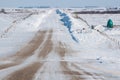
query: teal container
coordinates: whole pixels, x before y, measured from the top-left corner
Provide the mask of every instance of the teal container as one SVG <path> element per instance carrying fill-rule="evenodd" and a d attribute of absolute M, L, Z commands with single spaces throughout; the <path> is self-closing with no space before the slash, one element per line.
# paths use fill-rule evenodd
<path fill-rule="evenodd" d="M 113 22 L 110 18 L 107 23 L 107 27 L 109 28 L 113 28 Z"/>

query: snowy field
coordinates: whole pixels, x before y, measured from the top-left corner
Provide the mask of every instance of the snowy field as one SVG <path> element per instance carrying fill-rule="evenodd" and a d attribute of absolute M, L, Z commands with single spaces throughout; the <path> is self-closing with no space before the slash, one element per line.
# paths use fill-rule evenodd
<path fill-rule="evenodd" d="M 119 19 L 120 14 L 80 14 L 76 16 L 76 15 L 71 13 L 68 9 L 27 9 L 6 9 L 6 13 L 0 13 L 0 80 L 120 80 L 120 25 L 120 17 Z M 107 19 L 112 19 L 114 23 L 114 25 L 118 25 L 112 29 L 108 29 L 104 27 L 107 23 Z M 94 25 L 95 29 L 91 29 L 90 25 Z"/>
<path fill-rule="evenodd" d="M 119 24 L 120 20 L 120 17 L 119 19 L 120 14 L 80 14 L 79 16 L 84 19 L 91 25 L 106 25 L 106 24 L 109 19 L 112 19 L 115 25 L 119 25 L 120 27 L 120 22 Z"/>

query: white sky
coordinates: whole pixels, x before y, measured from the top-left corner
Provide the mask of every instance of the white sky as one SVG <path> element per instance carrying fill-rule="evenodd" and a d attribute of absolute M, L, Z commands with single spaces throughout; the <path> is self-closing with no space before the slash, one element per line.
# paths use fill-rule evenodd
<path fill-rule="evenodd" d="M 58 7 L 77 7 L 92 6 L 98 6 L 105 7 L 120 6 L 120 0 L 0 0 L 0 7 L 13 7 L 28 6 L 43 6 Z"/>

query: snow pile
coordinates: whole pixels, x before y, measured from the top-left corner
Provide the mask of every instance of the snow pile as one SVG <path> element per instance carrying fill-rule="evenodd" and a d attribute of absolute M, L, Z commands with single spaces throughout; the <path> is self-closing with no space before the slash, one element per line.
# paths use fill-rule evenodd
<path fill-rule="evenodd" d="M 105 29 L 106 28 L 101 25 L 99 25 L 95 27 L 95 29 L 103 32 Z"/>
<path fill-rule="evenodd" d="M 63 19 L 59 19 L 65 24 L 63 25 L 67 27 L 70 34 L 72 38 L 75 42 L 79 42 L 78 41 L 74 35 L 72 33 L 71 29 L 72 23 L 68 15 L 67 17 L 67 14 L 63 13 L 58 10 L 56 10 L 57 14 L 59 14 L 62 18 Z"/>
<path fill-rule="evenodd" d="M 75 15 L 71 14 L 69 11 L 65 10 L 64 12 L 70 17 L 72 24 L 71 32 L 72 31 L 74 33 L 87 33 L 91 32 L 90 28 L 90 24 L 89 26 L 88 23 L 83 19 L 79 17 L 77 18 L 76 19 Z"/>

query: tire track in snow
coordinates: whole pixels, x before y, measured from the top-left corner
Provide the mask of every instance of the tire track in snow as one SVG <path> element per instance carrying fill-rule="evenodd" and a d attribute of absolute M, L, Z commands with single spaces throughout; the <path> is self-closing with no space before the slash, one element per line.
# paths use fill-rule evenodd
<path fill-rule="evenodd" d="M 0 70 L 3 69 L 7 68 L 20 64 L 26 59 L 31 56 L 34 55 L 34 51 L 41 45 L 44 40 L 45 36 L 47 32 L 48 31 L 38 31 L 37 33 L 29 43 L 21 49 L 14 55 L 10 56 L 4 60 L 9 60 L 10 59 L 11 60 L 12 58 L 13 62 L 14 63 L 11 63 L 0 65 Z"/>
<path fill-rule="evenodd" d="M 44 41 L 45 38 L 44 38 L 46 35 L 46 33 L 50 33 L 49 34 L 47 37 L 47 41 L 46 39 L 45 43 L 43 43 L 44 46 L 42 50 L 41 48 L 41 53 L 39 55 L 38 57 L 37 55 L 38 59 L 37 57 L 38 61 L 37 59 L 38 62 L 35 62 L 30 65 L 26 65 L 28 66 L 22 68 L 22 69 L 15 70 L 15 72 L 13 72 L 10 74 L 9 74 L 7 78 L 4 79 L 7 80 L 5 79 L 10 80 L 32 80 L 32 77 L 33 79 L 35 73 L 40 69 L 43 64 L 43 61 L 39 61 L 39 60 L 41 57 L 44 58 L 47 56 L 52 49 L 53 46 L 51 40 L 52 34 L 52 30 L 48 31 L 41 31 L 37 32 L 40 33 L 36 35 L 34 39 L 33 37 L 33 40 L 28 43 L 27 47 L 26 46 L 21 50 L 20 51 L 21 53 L 15 55 L 12 57 L 16 57 L 16 61 L 15 62 L 19 64 L 8 64 L 8 66 L 6 65 L 1 67 L 6 68 L 7 68 L 18 65 L 24 64 L 25 59 L 26 59 L 35 54 L 39 54 L 34 52 L 39 49 L 40 49 L 39 46 L 41 46 L 43 41 Z M 20 60 L 23 59 L 20 63 L 16 62 L 20 59 Z M 26 47 L 28 51 L 26 52 L 28 53 L 24 53 L 27 51 L 24 52 L 24 48 L 26 51 Z M 33 50 L 32 48 L 31 50 L 31 46 L 35 48 Z M 32 45 L 30 44 L 29 43 L 32 43 Z M 29 45 L 30 47 L 28 47 Z M 34 45 L 36 46 L 33 46 Z"/>
<path fill-rule="evenodd" d="M 70 80 L 86 80 L 83 78 L 79 76 L 83 74 L 78 71 L 75 71 L 70 69 L 67 64 L 69 63 L 65 61 L 62 61 L 61 63 L 61 67 L 63 71 L 62 72 L 62 73 L 70 78 Z"/>
<path fill-rule="evenodd" d="M 82 75 L 79 71 L 74 71 L 70 69 L 68 65 L 69 61 L 58 61 L 60 62 L 60 66 L 62 70 L 62 71 L 59 72 L 63 74 L 67 77 L 71 79 L 69 80 L 83 80 L 85 79 L 79 76 Z M 61 58 L 66 56 L 64 55 L 67 53 L 69 53 L 69 51 L 72 51 L 66 47 L 70 47 L 64 44 L 66 43 L 58 42 L 58 46 L 56 46 L 56 52 L 59 54 Z"/>
<path fill-rule="evenodd" d="M 19 57 L 20 59 L 23 58 L 23 59 L 28 57 L 34 54 L 34 51 L 41 45 L 44 40 L 45 36 L 47 32 L 48 31 L 39 31 L 33 39 L 32 41 L 31 41 L 24 47 L 14 55 L 12 56 L 16 56 L 18 60 Z"/>
<path fill-rule="evenodd" d="M 65 49 L 65 45 L 61 42 L 57 42 L 59 43 L 55 45 L 57 45 L 55 48 L 55 52 L 56 52 L 62 57 L 64 57 L 67 50 Z"/>
<path fill-rule="evenodd" d="M 86 71 L 82 69 L 80 69 L 81 68 L 74 64 L 73 62 L 69 62 L 69 61 L 60 61 L 61 67 L 62 68 L 62 71 L 61 71 L 65 76 L 68 76 L 70 78 L 70 80 L 86 80 L 86 78 L 89 79 L 89 77 L 92 77 L 94 80 L 100 79 L 100 80 L 104 80 L 102 77 L 100 78 L 100 74 L 93 74 Z M 67 49 L 68 46 L 63 45 L 63 43 L 59 42 L 59 47 L 56 49 L 59 54 L 61 57 L 64 57 L 66 53 L 69 54 L 69 49 Z M 79 69 L 76 71 L 76 70 L 73 70 L 69 66 L 68 64 L 70 63 L 72 65 L 73 68 Z M 84 78 L 84 77 L 81 76 L 88 76 Z M 71 50 L 70 50 L 71 51 Z M 74 53 L 74 52 L 73 52 Z M 88 78 L 87 77 L 88 77 Z"/>
<path fill-rule="evenodd" d="M 34 75 L 37 71 L 42 65 L 42 63 L 36 62 L 35 62 L 31 64 L 26 67 L 23 68 L 17 71 L 16 71 L 13 73 L 9 75 L 8 76 L 6 80 L 32 80 L 34 77 Z"/>
<path fill-rule="evenodd" d="M 51 41 L 53 31 L 51 30 L 50 29 L 48 37 L 43 47 L 39 53 L 38 56 L 40 58 L 44 58 L 52 51 L 53 47 L 52 39 Z"/>
<path fill-rule="evenodd" d="M 77 70 L 82 72 L 83 74 L 81 75 L 87 76 L 86 79 L 88 77 L 89 79 L 89 76 L 93 78 L 95 80 L 99 80 L 97 79 L 101 80 L 105 80 L 102 75 L 102 74 L 95 73 L 91 72 L 89 72 L 83 69 L 78 66 L 77 65 L 76 63 L 72 63 L 72 66 L 76 68 Z"/>
<path fill-rule="evenodd" d="M 19 63 L 7 63 L 9 64 L 4 64 L 0 65 L 0 70 L 13 66 L 17 65 Z"/>
<path fill-rule="evenodd" d="M 13 65 L 10 67 L 14 69 L 14 67 L 19 67 L 19 65 L 25 64 L 23 63 L 27 61 L 24 61 L 29 58 L 33 55 L 36 55 L 36 57 L 37 61 L 41 62 L 42 64 L 41 66 L 37 67 L 38 68 L 34 70 L 35 72 L 32 71 L 34 74 L 38 71 L 39 67 L 40 69 L 43 64 L 42 62 L 44 61 L 40 61 L 40 58 L 43 58 L 44 59 L 49 53 L 52 49 L 53 45 L 51 40 L 52 36 L 52 32 L 54 31 L 51 30 L 47 30 L 38 32 L 40 34 L 36 34 L 35 39 L 34 37 L 32 41 L 31 41 L 24 47 L 14 55 L 10 56 L 10 59 L 14 59 L 14 60 L 17 64 L 19 60 L 21 62 L 16 66 L 17 65 Z M 26 73 L 21 73 L 25 70 L 26 70 L 26 72 L 30 73 L 32 68 L 34 68 L 34 64 L 35 66 L 34 62 L 33 65 L 32 63 L 33 67 L 27 70 L 26 69 L 30 67 L 28 66 L 32 67 L 30 65 L 26 65 L 29 67 L 25 67 L 25 68 L 24 70 L 24 66 L 21 70 L 21 67 L 19 70 L 19 68 L 14 71 L 10 72 L 10 75 L 7 76 L 10 76 L 4 79 L 7 80 L 5 79 L 9 80 L 30 80 L 32 79 L 31 76 L 28 76 L 27 79 L 24 77 L 24 74 L 26 75 Z M 20 76 L 24 78 L 21 78 L 20 79 L 19 75 L 22 75 Z M 37 53 L 38 50 L 41 52 Z M 44 36 L 47 36 L 47 39 L 45 39 L 46 37 Z M 18 76 L 18 78 L 16 77 L 13 76 Z M 34 76 L 32 73 L 32 77 Z M 42 45 L 43 47 L 41 50 Z M 48 33 L 49 35 L 46 34 Z M 8 69 L 9 71 L 9 66 Z M 39 54 L 37 55 L 35 54 Z"/>
<path fill-rule="evenodd" d="M 92 71 L 91 74 L 91 76 L 92 74 L 95 79 L 96 80 L 96 79 L 105 80 L 110 80 L 108 79 L 113 80 L 119 80 L 120 71 L 115 71 L 115 72 L 111 70 L 102 69 L 96 66 L 94 66 L 87 64 L 83 64 L 82 68 L 83 67 L 84 68 L 88 68 L 93 71 L 94 71 L 96 72 L 93 72 Z M 79 66 L 81 65 L 78 63 L 74 64 L 78 67 L 79 70 L 81 68 Z M 91 72 L 86 71 L 85 69 L 82 70 L 88 73 L 90 73 Z M 98 71 L 97 73 L 96 71 Z"/>

